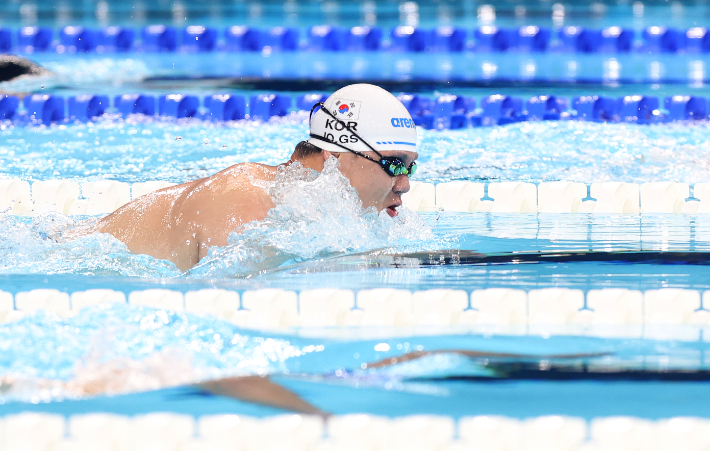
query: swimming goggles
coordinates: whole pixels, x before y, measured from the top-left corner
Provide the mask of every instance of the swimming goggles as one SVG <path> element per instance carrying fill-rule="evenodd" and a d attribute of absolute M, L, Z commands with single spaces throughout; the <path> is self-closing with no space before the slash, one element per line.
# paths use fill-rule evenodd
<path fill-rule="evenodd" d="M 372 158 L 360 152 L 353 150 L 327 138 L 312 133 L 309 137 L 332 144 L 373 162 L 381 166 L 382 168 L 389 176 L 394 177 L 401 175 L 405 175 L 410 178 L 416 172 L 417 166 L 416 162 L 412 162 L 408 168 L 399 158 L 393 157 L 385 157 L 376 150 L 366 141 L 362 138 L 344 122 L 332 114 L 325 106 L 323 102 L 318 102 L 313 106 L 309 117 L 309 121 L 317 107 L 343 126 L 347 130 L 359 139 L 377 155 L 381 158 L 379 161 Z"/>

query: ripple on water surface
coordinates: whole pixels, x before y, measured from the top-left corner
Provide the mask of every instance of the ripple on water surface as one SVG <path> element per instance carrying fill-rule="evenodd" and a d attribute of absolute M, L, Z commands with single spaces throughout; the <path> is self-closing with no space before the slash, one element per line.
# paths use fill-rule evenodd
<path fill-rule="evenodd" d="M 689 183 L 706 182 L 710 173 L 710 128 L 709 123 L 645 125 L 623 124 L 602 124 L 571 121 L 520 122 L 502 127 L 468 129 L 457 131 L 420 131 L 420 167 L 415 179 L 428 181 L 467 180 L 568 180 L 588 183 L 613 180 L 639 183 L 666 180 Z M 175 122 L 141 118 L 127 120 L 109 117 L 95 123 L 44 128 L 4 126 L 0 133 L 4 143 L 0 147 L 0 175 L 35 180 L 55 178 L 88 179 L 108 178 L 132 182 L 159 179 L 178 183 L 206 176 L 239 162 L 249 161 L 277 164 L 287 160 L 296 144 L 307 137 L 307 113 L 300 112 L 265 124 L 245 121 L 223 124 L 212 124 L 194 120 Z"/>

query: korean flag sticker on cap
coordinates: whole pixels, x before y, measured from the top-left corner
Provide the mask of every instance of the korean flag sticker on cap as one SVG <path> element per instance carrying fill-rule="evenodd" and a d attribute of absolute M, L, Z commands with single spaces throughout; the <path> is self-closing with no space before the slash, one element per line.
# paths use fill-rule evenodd
<path fill-rule="evenodd" d="M 334 107 L 332 112 L 334 116 L 343 120 L 357 121 L 359 117 L 359 114 L 361 102 L 352 100 L 342 99 L 335 99 Z"/>

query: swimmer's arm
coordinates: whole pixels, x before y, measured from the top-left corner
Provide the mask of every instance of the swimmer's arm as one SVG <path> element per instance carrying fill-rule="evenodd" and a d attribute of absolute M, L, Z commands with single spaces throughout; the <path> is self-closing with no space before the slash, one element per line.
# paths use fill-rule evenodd
<path fill-rule="evenodd" d="M 432 355 L 445 354 L 455 354 L 471 358 L 500 358 L 555 359 L 569 359 L 598 357 L 608 355 L 608 353 L 580 354 L 569 354 L 542 356 L 502 353 L 485 352 L 453 349 L 453 350 L 415 351 L 400 356 L 388 358 L 376 362 L 364 364 L 363 369 L 368 368 L 382 368 L 396 364 L 414 360 Z"/>
<path fill-rule="evenodd" d="M 327 414 L 301 398 L 293 392 L 271 381 L 268 377 L 256 376 L 247 376 L 222 379 L 201 383 L 196 386 L 213 394 L 225 396 L 244 401 L 282 409 L 294 412 L 324 416 Z"/>

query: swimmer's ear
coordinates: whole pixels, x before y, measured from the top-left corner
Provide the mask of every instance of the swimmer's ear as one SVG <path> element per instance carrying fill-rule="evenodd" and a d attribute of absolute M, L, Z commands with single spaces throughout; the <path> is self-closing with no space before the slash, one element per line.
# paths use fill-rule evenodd
<path fill-rule="evenodd" d="M 339 158 L 339 153 L 333 153 L 326 150 L 322 150 L 321 154 L 322 154 L 324 162 L 330 158 L 330 156 L 334 156 L 335 158 Z"/>

